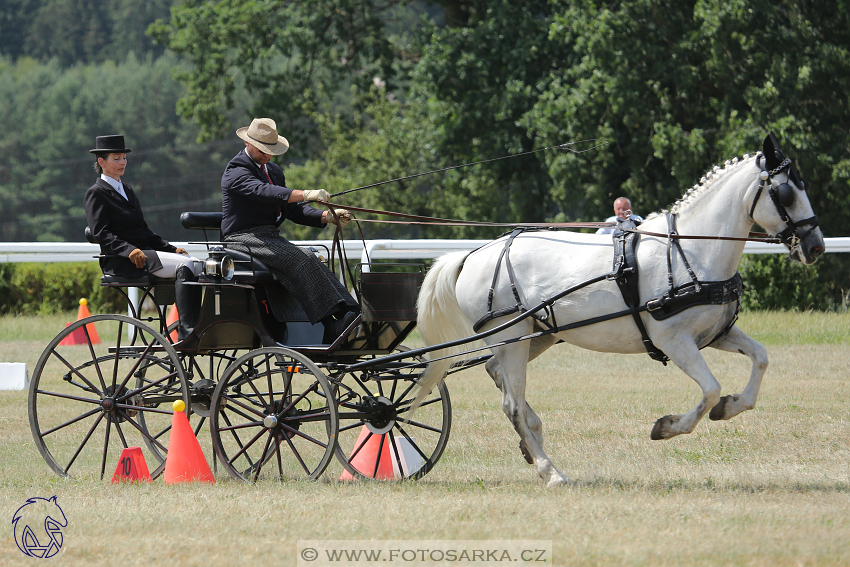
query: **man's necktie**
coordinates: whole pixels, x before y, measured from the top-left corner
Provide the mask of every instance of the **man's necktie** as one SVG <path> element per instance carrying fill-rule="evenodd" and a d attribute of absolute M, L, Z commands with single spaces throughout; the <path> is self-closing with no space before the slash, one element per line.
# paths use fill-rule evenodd
<path fill-rule="evenodd" d="M 270 184 L 274 184 L 273 183 L 265 167 L 265 165 L 263 165 L 262 164 L 261 169 L 264 175 Z"/>
<path fill-rule="evenodd" d="M 265 167 L 265 165 L 261 165 L 261 170 L 262 172 L 268 180 L 270 184 L 274 184 L 273 183 Z M 278 219 L 282 213 L 282 209 L 279 205 L 278 210 Z"/>

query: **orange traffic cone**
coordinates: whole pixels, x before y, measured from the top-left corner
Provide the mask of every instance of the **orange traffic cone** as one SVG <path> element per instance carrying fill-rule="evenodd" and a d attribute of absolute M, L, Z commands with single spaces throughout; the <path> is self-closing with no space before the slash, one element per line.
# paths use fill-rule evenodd
<path fill-rule="evenodd" d="M 353 458 L 350 457 L 350 463 L 365 476 L 382 480 L 393 479 L 394 474 L 390 447 L 387 434 L 372 434 L 367 427 L 363 426 L 352 451 L 357 450 L 368 436 L 368 439 Z M 356 480 L 346 469 L 339 480 Z M 376 473 L 376 463 L 378 464 Z"/>
<path fill-rule="evenodd" d="M 60 342 L 60 346 L 87 344 L 85 333 L 82 326 L 74 331 Z M 87 304 L 87 298 L 82 298 L 78 301 L 80 306 L 78 310 L 77 321 L 91 316 Z M 100 339 L 94 324 L 88 324 L 84 326 L 88 333 L 92 345 L 101 343 Z M 66 327 L 72 324 L 67 323 Z"/>
<path fill-rule="evenodd" d="M 197 481 L 215 483 L 215 479 L 210 469 L 200 446 L 184 412 L 185 404 L 181 399 L 173 403 L 174 411 L 164 474 L 164 483 L 169 484 Z"/>
<path fill-rule="evenodd" d="M 179 315 L 176 306 L 176 304 L 172 304 L 171 308 L 167 316 L 166 323 L 166 327 L 170 327 L 173 323 L 179 321 Z M 178 333 L 176 328 L 168 335 L 172 343 L 178 342 Z"/>
<path fill-rule="evenodd" d="M 116 469 L 111 481 L 112 483 L 129 482 L 153 482 L 141 449 L 140 447 L 129 447 L 123 449 Z"/>

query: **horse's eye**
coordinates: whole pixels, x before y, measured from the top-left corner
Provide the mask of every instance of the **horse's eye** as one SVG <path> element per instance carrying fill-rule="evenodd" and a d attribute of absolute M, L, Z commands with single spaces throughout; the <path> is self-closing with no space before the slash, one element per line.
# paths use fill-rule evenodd
<path fill-rule="evenodd" d="M 784 207 L 790 207 L 794 202 L 795 196 L 794 189 L 791 185 L 787 183 L 783 183 L 777 187 L 777 195 L 779 203 Z"/>

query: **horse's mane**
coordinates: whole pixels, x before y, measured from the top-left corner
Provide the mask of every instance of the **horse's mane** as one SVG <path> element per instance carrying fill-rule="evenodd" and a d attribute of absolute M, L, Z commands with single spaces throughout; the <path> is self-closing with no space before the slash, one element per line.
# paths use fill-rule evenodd
<path fill-rule="evenodd" d="M 669 212 L 677 215 L 683 212 L 699 200 L 705 194 L 727 177 L 738 170 L 741 166 L 755 158 L 749 154 L 744 154 L 742 159 L 736 157 L 730 160 L 726 160 L 723 167 L 715 166 L 710 170 L 700 179 L 699 183 L 690 188 L 683 196 L 666 209 L 652 213 L 646 217 L 646 221 L 660 216 L 665 215 Z"/>

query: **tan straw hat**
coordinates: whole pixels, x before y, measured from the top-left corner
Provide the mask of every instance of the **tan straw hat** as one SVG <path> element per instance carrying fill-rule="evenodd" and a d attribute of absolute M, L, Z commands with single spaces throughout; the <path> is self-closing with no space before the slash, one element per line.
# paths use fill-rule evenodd
<path fill-rule="evenodd" d="M 286 138 L 278 135 L 275 122 L 268 118 L 255 118 L 249 127 L 243 127 L 237 130 L 236 135 L 251 144 L 265 153 L 273 155 L 280 155 L 285 153 L 289 149 L 289 144 Z"/>

